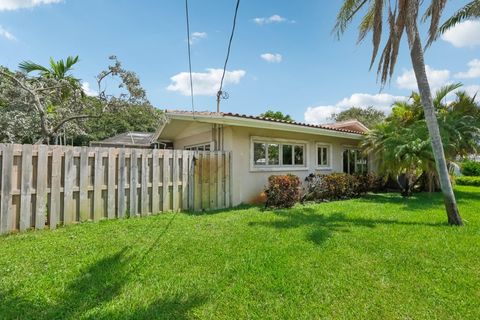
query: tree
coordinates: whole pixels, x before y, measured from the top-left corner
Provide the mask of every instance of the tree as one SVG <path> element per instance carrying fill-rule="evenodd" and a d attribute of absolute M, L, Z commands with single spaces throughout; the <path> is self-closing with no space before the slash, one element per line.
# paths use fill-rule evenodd
<path fill-rule="evenodd" d="M 294 121 L 292 117 L 290 115 L 286 114 L 286 115 L 281 112 L 282 111 L 277 111 L 267 110 L 267 111 L 261 114 L 260 113 L 260 117 L 272 119 L 285 121 L 289 122 L 293 122 Z"/>
<path fill-rule="evenodd" d="M 469 3 L 459 10 L 442 25 L 439 29 L 439 34 L 442 34 L 459 23 L 465 20 L 473 18 L 480 18 L 480 0 L 474 0 Z"/>
<path fill-rule="evenodd" d="M 19 68 L 25 72 L 13 72 L 5 68 L 0 67 L 0 106 L 0 123 L 3 130 L 0 134 L 0 141 L 22 143 L 52 143 L 57 144 L 62 136 L 79 144 L 86 144 L 91 140 L 103 139 L 110 135 L 132 130 L 141 130 L 158 126 L 160 122 L 164 120 L 161 112 L 153 107 L 147 99 L 145 90 L 141 86 L 140 81 L 135 73 L 124 69 L 116 57 L 112 55 L 109 59 L 113 62 L 97 76 L 98 96 L 88 97 L 83 91 L 78 80 L 71 73 L 73 65 L 78 61 L 77 57 L 73 58 L 69 57 L 65 63 L 61 60 L 57 62 L 51 60 L 50 69 L 31 62 L 22 62 Z M 109 93 L 103 82 L 108 79 L 119 85 L 114 94 Z"/>
<path fill-rule="evenodd" d="M 75 120 L 83 119 L 93 116 L 84 112 L 87 106 L 85 105 L 84 94 L 78 82 L 71 77 L 46 77 L 42 75 L 33 76 L 20 72 L 11 72 L 4 68 L 0 67 L 1 83 L 1 89 L 0 96 L 9 110 L 14 112 L 17 107 L 28 116 L 38 121 L 35 129 L 32 133 L 37 136 L 36 143 L 44 143 L 48 142 L 56 136 L 60 130 L 71 124 Z M 79 128 L 72 128 L 73 132 Z"/>
<path fill-rule="evenodd" d="M 337 122 L 351 120 L 355 119 L 359 121 L 367 127 L 372 128 L 381 122 L 385 119 L 385 113 L 379 110 L 377 110 L 372 106 L 365 109 L 364 108 L 352 107 L 339 113 L 333 113 L 331 117 L 333 120 Z"/>
<path fill-rule="evenodd" d="M 414 187 L 420 176 L 424 177 L 426 189 L 433 191 L 437 185 L 438 177 L 435 167 L 435 161 L 419 93 L 413 93 L 410 100 L 394 103 L 391 114 L 384 121 L 369 132 L 363 146 L 367 152 L 372 153 L 379 164 L 380 171 L 387 175 L 395 177 L 403 174 L 410 188 Z M 454 84 L 445 86 L 437 91 L 433 100 L 440 128 L 442 139 L 445 143 L 445 153 L 448 163 L 454 163 L 458 157 L 466 156 L 476 151 L 478 147 L 478 140 L 480 136 L 480 109 L 474 97 L 470 97 L 464 92 L 460 91 L 455 93 L 455 100 L 445 103 L 445 97 L 459 88 L 461 84 Z M 410 194 L 412 190 L 405 191 L 406 195 Z"/>
<path fill-rule="evenodd" d="M 359 42 L 363 41 L 368 34 L 372 33 L 373 47 L 370 68 L 374 65 L 378 54 L 381 42 L 385 13 L 389 32 L 384 48 L 379 60 L 377 71 L 382 86 L 392 77 L 398 57 L 401 39 L 404 33 L 406 33 L 410 52 L 410 56 L 420 95 L 427 125 L 437 170 L 443 195 L 449 224 L 454 225 L 463 225 L 458 209 L 452 185 L 450 180 L 438 123 L 436 116 L 430 87 L 426 73 L 423 48 L 418 27 L 419 11 L 422 0 L 398 0 L 394 1 L 378 0 L 345 0 L 337 16 L 337 21 L 334 29 L 338 36 L 343 34 L 354 18 L 363 9 L 367 9 L 360 22 L 359 29 Z M 447 1 L 443 0 L 430 0 L 422 21 L 430 20 L 428 44 L 437 37 L 440 18 Z"/>

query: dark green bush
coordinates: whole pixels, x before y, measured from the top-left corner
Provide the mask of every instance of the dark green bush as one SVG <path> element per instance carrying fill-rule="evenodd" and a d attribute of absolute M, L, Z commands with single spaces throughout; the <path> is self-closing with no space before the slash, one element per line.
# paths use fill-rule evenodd
<path fill-rule="evenodd" d="M 480 176 L 464 176 L 460 177 L 457 177 L 456 179 L 456 183 L 459 185 L 476 186 L 480 186 Z"/>
<path fill-rule="evenodd" d="M 480 176 L 480 162 L 472 161 L 467 161 L 462 164 L 462 168 L 461 171 L 463 175 L 468 176 Z"/>
<path fill-rule="evenodd" d="M 265 191 L 267 198 L 266 207 L 285 208 L 289 208 L 291 207 L 300 200 L 300 180 L 297 176 L 289 174 L 290 175 L 274 175 L 269 177 L 268 182 L 268 186 Z"/>
<path fill-rule="evenodd" d="M 380 179 L 371 173 L 359 175 L 353 175 L 342 173 L 331 173 L 333 174 L 311 176 L 308 178 L 309 182 L 306 193 L 303 198 L 304 200 L 315 201 L 324 201 L 348 199 L 358 197 L 368 192 L 380 190 L 382 184 Z"/>

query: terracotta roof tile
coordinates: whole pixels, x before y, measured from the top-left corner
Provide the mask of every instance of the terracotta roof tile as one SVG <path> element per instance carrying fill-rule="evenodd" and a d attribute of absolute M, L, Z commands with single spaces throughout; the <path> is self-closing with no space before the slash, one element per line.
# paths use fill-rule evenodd
<path fill-rule="evenodd" d="M 329 130 L 348 133 L 361 134 L 366 134 L 363 132 L 346 129 L 332 127 L 327 125 L 317 125 L 305 123 L 294 121 L 290 121 L 268 118 L 257 116 L 248 115 L 236 113 L 229 113 L 219 112 L 221 113 L 206 111 L 195 111 L 195 114 L 199 115 L 210 116 L 214 116 L 231 117 L 249 119 L 265 121 L 282 123 L 287 124 L 291 124 L 305 127 L 309 127 Z M 192 111 L 176 110 L 165 110 L 166 113 L 184 115 L 192 115 Z"/>

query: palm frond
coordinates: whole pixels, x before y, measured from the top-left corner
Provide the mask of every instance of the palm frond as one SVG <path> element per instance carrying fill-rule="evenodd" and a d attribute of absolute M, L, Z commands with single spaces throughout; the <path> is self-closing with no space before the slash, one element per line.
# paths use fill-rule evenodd
<path fill-rule="evenodd" d="M 351 22 L 353 18 L 357 13 L 369 0 L 345 0 L 338 14 L 336 19 L 336 23 L 332 31 L 339 38 L 346 30 Z"/>
<path fill-rule="evenodd" d="M 19 64 L 19 69 L 27 73 L 38 71 L 39 72 L 48 72 L 50 71 L 46 68 L 38 64 L 31 61 L 24 61 Z"/>
<path fill-rule="evenodd" d="M 471 18 L 476 18 L 480 17 L 480 0 L 473 0 L 458 11 L 443 24 L 439 28 L 438 32 L 435 39 L 441 34 L 443 34 L 448 30 L 456 25 L 461 22 Z"/>

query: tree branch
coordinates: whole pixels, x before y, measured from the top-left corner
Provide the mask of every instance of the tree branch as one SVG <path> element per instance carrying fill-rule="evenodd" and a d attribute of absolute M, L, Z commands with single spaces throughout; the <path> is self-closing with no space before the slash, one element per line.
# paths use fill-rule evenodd
<path fill-rule="evenodd" d="M 52 129 L 51 133 L 53 134 L 55 133 L 66 123 L 73 120 L 83 119 L 90 118 L 98 118 L 101 116 L 87 115 L 75 115 L 77 116 L 72 116 L 67 118 L 63 120 L 56 126 Z"/>

